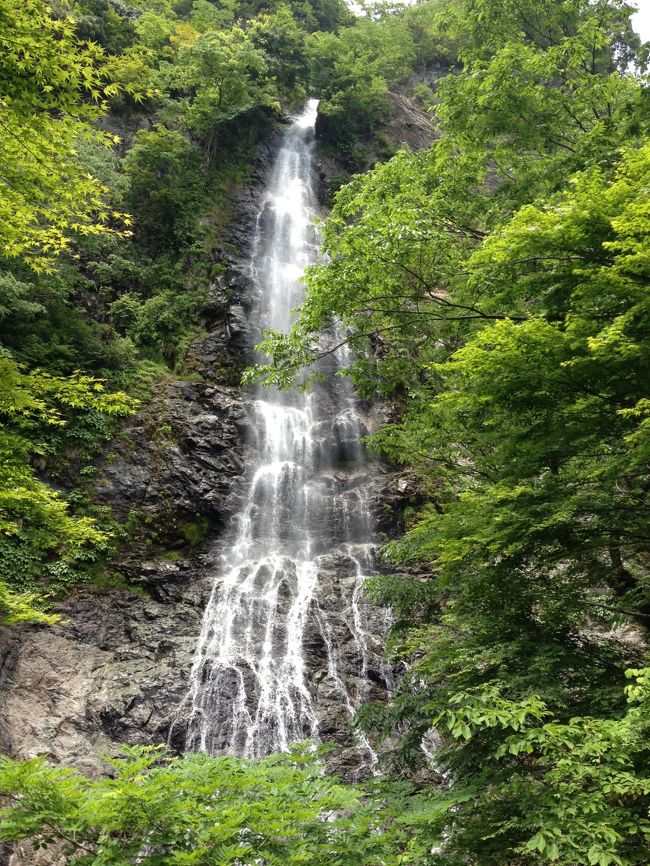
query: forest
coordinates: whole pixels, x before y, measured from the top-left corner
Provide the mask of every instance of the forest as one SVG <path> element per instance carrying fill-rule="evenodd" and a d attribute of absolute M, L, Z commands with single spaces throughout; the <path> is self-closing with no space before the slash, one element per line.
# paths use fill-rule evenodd
<path fill-rule="evenodd" d="M 23 762 L 0 756 L 0 848 L 24 841 L 80 866 L 246 866 L 253 863 L 358 866 L 631 866 L 650 863 L 650 140 L 650 51 L 630 25 L 635 5 L 621 0 L 426 0 L 410 5 L 386 2 L 352 10 L 337 0 L 0 0 L 0 618 L 11 631 L 56 624 L 56 603 L 80 586 L 110 588 L 112 559 L 134 529 L 92 499 L 97 460 L 133 414 L 173 375 L 192 376 L 189 347 L 205 330 L 206 286 L 222 272 L 209 255 L 232 216 L 233 193 L 249 181 L 255 144 L 309 97 L 319 98 L 318 146 L 342 165 L 329 214 L 321 223 L 322 257 L 305 273 L 306 298 L 289 333 L 267 331 L 261 346 L 269 361 L 247 369 L 222 359 L 230 381 L 289 388 L 331 350 L 319 337 L 337 320 L 352 359 L 346 372 L 361 399 L 393 405 L 392 420 L 364 440 L 369 451 L 408 471 L 415 493 L 399 515 L 401 535 L 381 548 L 382 571 L 366 583 L 370 599 L 394 612 L 385 654 L 399 672 L 389 702 L 368 702 L 355 714 L 354 729 L 377 745 L 378 771 L 352 784 L 326 771 L 327 746 L 305 744 L 261 760 L 203 754 L 171 755 L 162 746 L 127 746 L 98 779 L 40 756 Z M 382 137 L 394 92 L 404 92 L 432 118 L 432 146 L 394 150 Z"/>

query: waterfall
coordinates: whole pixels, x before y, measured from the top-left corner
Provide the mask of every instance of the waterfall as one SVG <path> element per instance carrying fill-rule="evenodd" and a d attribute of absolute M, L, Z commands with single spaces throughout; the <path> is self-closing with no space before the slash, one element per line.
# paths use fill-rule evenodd
<path fill-rule="evenodd" d="M 349 383 L 333 374 L 347 360 L 344 348 L 332 355 L 327 382 L 310 393 L 260 390 L 253 397 L 254 463 L 249 469 L 246 500 L 231 531 L 204 615 L 191 672 L 189 698 L 191 707 L 186 737 L 187 749 L 258 757 L 307 738 L 317 740 L 344 727 L 370 689 L 368 668 L 379 664 L 383 623 L 374 621 L 360 590 L 371 565 L 375 543 L 368 490 L 372 475 L 358 440 L 364 429 Z M 259 213 L 250 262 L 251 284 L 257 300 L 253 318 L 264 327 L 287 330 L 304 293 L 300 277 L 319 252 L 313 219 L 316 214 L 312 160 L 317 103 L 313 99 L 286 129 Z M 364 742 L 356 746 L 368 753 L 371 747 Z"/>

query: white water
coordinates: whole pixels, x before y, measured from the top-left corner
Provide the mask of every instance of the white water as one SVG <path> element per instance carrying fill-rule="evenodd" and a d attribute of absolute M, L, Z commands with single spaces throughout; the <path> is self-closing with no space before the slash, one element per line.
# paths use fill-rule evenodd
<path fill-rule="evenodd" d="M 368 472 L 358 440 L 363 429 L 349 385 L 338 377 L 310 394 L 261 391 L 254 396 L 255 463 L 250 472 L 246 502 L 238 518 L 206 608 L 192 668 L 189 697 L 191 708 L 186 740 L 187 748 L 255 757 L 286 749 L 291 743 L 308 738 L 319 740 L 324 709 L 348 721 L 366 694 L 369 659 L 379 653 L 382 635 L 372 632 L 361 590 L 367 572 L 372 568 L 373 532 L 367 492 Z M 312 181 L 313 130 L 317 105 L 314 100 L 287 128 L 258 218 L 250 265 L 252 283 L 259 300 L 255 314 L 262 326 L 285 330 L 291 325 L 291 310 L 303 299 L 302 272 L 317 256 L 317 237 L 312 223 L 316 210 Z M 332 368 L 346 360 L 342 350 Z M 359 748 L 371 752 L 365 741 Z"/>

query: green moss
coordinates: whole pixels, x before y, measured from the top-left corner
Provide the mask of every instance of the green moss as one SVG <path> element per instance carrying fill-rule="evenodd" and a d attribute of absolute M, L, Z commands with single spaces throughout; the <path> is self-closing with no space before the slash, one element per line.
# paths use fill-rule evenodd
<path fill-rule="evenodd" d="M 209 521 L 205 517 L 198 515 L 194 521 L 190 521 L 182 522 L 179 527 L 182 534 L 188 545 L 193 548 L 204 542 L 207 538 L 209 530 Z"/>
<path fill-rule="evenodd" d="M 106 570 L 101 570 L 86 584 L 94 590 L 107 592 L 116 591 L 121 591 L 142 597 L 148 598 L 150 595 L 143 586 L 130 582 L 127 578 L 118 573 L 112 573 Z"/>

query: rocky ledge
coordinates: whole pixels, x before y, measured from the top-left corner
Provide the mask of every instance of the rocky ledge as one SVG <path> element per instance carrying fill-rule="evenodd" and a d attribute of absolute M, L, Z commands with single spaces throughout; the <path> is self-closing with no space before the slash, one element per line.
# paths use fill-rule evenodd
<path fill-rule="evenodd" d="M 23 759 L 42 752 L 91 771 L 99 771 L 101 753 L 114 753 L 121 743 L 158 743 L 166 740 L 172 716 L 183 697 L 203 610 L 216 565 L 217 554 L 205 539 L 217 537 L 241 501 L 246 460 L 247 400 L 237 389 L 202 383 L 172 382 L 143 410 L 135 416 L 101 466 L 96 498 L 128 526 L 131 539 L 113 567 L 113 577 L 133 588 L 124 591 L 89 588 L 78 591 L 57 609 L 62 621 L 53 627 L 26 627 L 0 630 L 0 751 Z"/>

